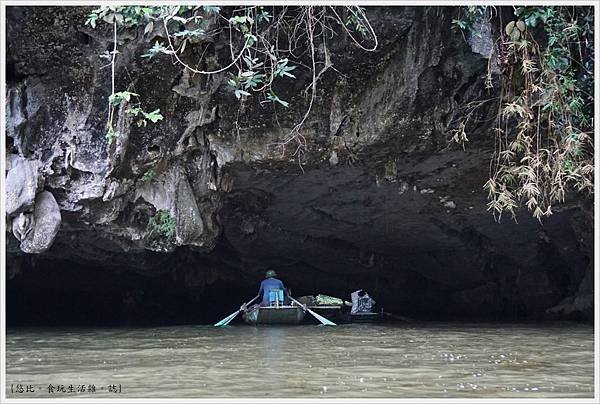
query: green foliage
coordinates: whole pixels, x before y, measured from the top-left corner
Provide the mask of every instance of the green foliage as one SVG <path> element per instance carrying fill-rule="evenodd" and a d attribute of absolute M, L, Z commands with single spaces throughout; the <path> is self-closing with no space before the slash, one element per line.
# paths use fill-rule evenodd
<path fill-rule="evenodd" d="M 148 49 L 147 53 L 143 54 L 142 57 L 150 59 L 159 54 L 171 54 L 174 52 L 165 47 L 163 43 L 156 41 L 155 45 L 152 48 Z"/>
<path fill-rule="evenodd" d="M 551 7 L 518 7 L 515 11 L 515 15 L 522 19 L 527 26 L 533 28 L 537 26 L 539 22 L 545 24 L 554 17 L 556 12 L 555 8 Z"/>
<path fill-rule="evenodd" d="M 247 70 L 240 72 L 236 75 L 230 74 L 230 78 L 227 83 L 233 88 L 235 96 L 239 99 L 242 95 L 248 96 L 251 94 L 247 90 L 253 90 L 265 82 L 267 76 L 263 73 L 259 73 L 259 69 L 265 64 L 261 62 L 260 63 L 258 58 L 250 58 L 244 55 L 243 59 L 246 65 Z"/>
<path fill-rule="evenodd" d="M 155 170 L 153 169 L 148 169 L 143 175 L 140 180 L 143 182 L 149 182 L 153 180 L 156 176 L 157 174 Z"/>
<path fill-rule="evenodd" d="M 274 102 L 284 106 L 288 104 L 273 93 L 273 86 L 277 80 L 297 78 L 292 72 L 297 66 L 291 63 L 289 57 L 298 40 L 305 35 L 297 28 L 304 24 L 312 24 L 305 29 L 315 30 L 313 24 L 327 24 L 329 19 L 342 24 L 333 7 L 298 7 L 299 13 L 275 15 L 263 6 L 245 6 L 227 11 L 228 15 L 224 15 L 223 9 L 216 6 L 102 6 L 92 11 L 88 16 L 86 23 L 94 28 L 101 21 L 125 28 L 132 28 L 145 25 L 144 33 L 151 31 L 155 22 L 164 22 L 179 29 L 169 35 L 172 40 L 167 44 L 158 41 L 141 57 L 151 59 L 161 54 L 172 55 L 183 53 L 189 40 L 208 34 L 205 28 L 205 19 L 217 16 L 217 21 L 227 21 L 227 28 L 239 33 L 245 42 L 243 56 L 236 65 L 238 69 L 237 73 L 230 73 L 228 82 L 234 95 L 240 100 L 254 93 L 264 94 L 264 102 Z M 364 38 L 369 38 L 372 32 L 367 29 L 368 20 L 364 17 L 364 10 L 359 7 L 342 7 L 348 12 L 344 25 L 357 32 Z M 276 20 L 279 28 L 274 32 L 271 25 Z M 333 16 L 326 13 L 329 9 L 333 10 Z M 179 40 L 179 46 L 171 45 Z M 319 10 L 318 17 L 314 15 Z"/>
<path fill-rule="evenodd" d="M 249 26 L 250 26 L 254 23 L 254 19 L 253 19 L 247 15 L 235 15 L 229 19 L 229 24 L 233 27 L 239 30 L 244 33 L 248 32 L 249 30 Z"/>
<path fill-rule="evenodd" d="M 272 95 L 272 85 L 277 78 L 296 78 L 291 72 L 297 67 L 290 64 L 288 57 L 281 57 L 275 47 L 269 47 L 259 50 L 263 57 L 256 57 L 250 52 L 242 57 L 242 63 L 236 74 L 230 73 L 228 83 L 237 99 L 251 95 L 251 92 L 266 93 L 266 101 L 276 102 L 287 107 L 288 103 Z M 228 22 L 232 28 L 240 32 L 246 40 L 247 47 L 250 48 L 256 45 L 258 38 L 252 31 L 257 29 L 257 25 L 270 22 L 274 17 L 261 6 L 252 16 L 248 14 L 242 15 L 235 15 L 229 18 Z"/>
<path fill-rule="evenodd" d="M 484 187 L 488 192 L 490 209 L 499 219 L 505 211 L 515 216 L 515 210 L 524 205 L 538 219 L 552 215 L 555 204 L 564 203 L 566 192 L 573 191 L 589 194 L 593 192 L 594 151 L 593 138 L 594 79 L 593 74 L 594 46 L 593 7 L 569 7 L 537 6 L 515 8 L 516 20 L 508 22 L 501 30 L 502 42 L 498 52 L 498 64 L 502 69 L 503 88 L 501 94 L 501 107 L 496 120 L 497 148 L 493 158 L 491 175 Z M 464 125 L 454 133 L 457 140 L 464 132 Z"/>
<path fill-rule="evenodd" d="M 109 126 L 108 130 L 105 136 L 106 136 L 107 139 L 109 144 L 113 144 L 112 143 L 116 138 L 120 136 L 120 134 L 117 130 L 116 132 L 112 126 Z"/>
<path fill-rule="evenodd" d="M 167 239 L 171 239 L 175 237 L 176 224 L 176 220 L 172 217 L 168 211 L 162 210 L 158 210 L 155 215 L 150 218 L 148 222 L 147 227 L 151 235 L 153 234 L 157 234 Z"/>
<path fill-rule="evenodd" d="M 355 45 L 366 51 L 374 51 L 377 47 L 377 38 L 362 8 L 355 6 L 285 6 L 279 7 L 253 6 L 229 7 L 222 9 L 216 6 L 102 6 L 92 11 L 88 16 L 86 23 L 94 28 L 101 22 L 113 25 L 115 38 L 119 29 L 143 28 L 143 35 L 156 31 L 155 26 L 161 26 L 160 34 L 166 42 L 157 41 L 141 57 L 149 59 L 168 54 L 170 62 L 178 63 L 193 74 L 212 75 L 228 71 L 228 84 L 234 96 L 242 102 L 252 95 L 259 96 L 261 106 L 268 103 L 288 107 L 289 103 L 278 96 L 275 89 L 287 87 L 285 80 L 295 80 L 300 66 L 307 70 L 312 82 L 304 92 L 304 96 L 311 95 L 306 112 L 300 122 L 291 128 L 290 139 L 283 141 L 282 146 L 300 137 L 300 130 L 312 108 L 316 95 L 317 84 L 323 73 L 333 67 L 325 37 L 337 33 L 331 24 L 339 24 L 348 34 L 352 30 L 361 34 L 362 40 L 350 35 Z M 214 37 L 225 31 L 229 38 L 230 61 L 220 68 L 218 60 L 222 54 L 212 50 L 207 53 L 209 43 L 214 42 Z M 148 113 L 137 106 L 129 109 L 128 113 L 140 118 L 137 122 L 140 126 L 163 119 L 158 110 Z M 115 93 L 110 96 L 109 105 L 115 107 L 130 101 L 132 94 Z M 113 93 L 114 89 L 115 60 L 118 54 L 118 41 L 114 41 L 114 50 L 100 56 L 111 61 L 113 76 Z M 187 61 L 190 57 L 186 52 L 188 44 L 194 44 L 201 52 L 201 60 Z M 300 63 L 299 58 L 309 56 L 311 63 Z M 112 127 L 113 113 L 111 109 L 108 119 L 108 127 Z M 374 44 L 369 48 L 363 47 L 362 41 Z M 303 47 L 310 52 L 297 53 Z M 344 21 L 339 14 L 348 16 Z"/>
<path fill-rule="evenodd" d="M 125 112 L 131 115 L 136 117 L 140 117 L 137 122 L 138 127 L 146 126 L 148 120 L 154 123 L 158 122 L 164 118 L 160 113 L 160 109 L 157 109 L 149 113 L 144 111 L 139 107 L 134 107 L 126 110 Z"/>
<path fill-rule="evenodd" d="M 202 6 L 203 10 L 208 14 L 210 15 L 211 14 L 218 15 L 221 9 L 217 6 Z"/>
<path fill-rule="evenodd" d="M 481 34 L 473 29 L 476 20 L 484 15 L 486 11 L 487 6 L 468 6 L 464 7 L 458 7 L 458 17 L 452 20 L 451 25 L 454 30 L 461 31 L 465 31 L 476 37 L 481 37 Z"/>
<path fill-rule="evenodd" d="M 138 98 L 140 95 L 126 90 L 124 91 L 116 92 L 110 95 L 108 100 L 111 109 L 110 118 L 108 124 L 108 130 L 106 134 L 106 137 L 110 145 L 120 134 L 119 132 L 114 130 L 112 120 L 114 108 L 130 103 L 133 97 Z M 165 118 L 160 113 L 160 109 L 157 109 L 151 112 L 145 112 L 140 106 L 133 106 L 124 111 L 125 113 L 139 118 L 137 121 L 137 126 L 139 127 L 147 125 L 147 121 L 151 121 L 153 124 Z"/>
<path fill-rule="evenodd" d="M 132 96 L 139 97 L 139 95 L 138 94 L 127 91 L 120 91 L 122 92 L 117 92 L 109 96 L 109 103 L 114 106 L 118 106 L 125 102 L 129 102 L 130 101 Z"/>
<path fill-rule="evenodd" d="M 155 123 L 163 119 L 163 117 L 160 113 L 160 109 L 157 109 L 149 113 L 142 111 L 144 118 L 149 120 L 153 123 Z"/>
<path fill-rule="evenodd" d="M 359 33 L 363 38 L 368 38 L 369 32 L 367 28 L 363 22 L 358 18 L 356 14 L 355 14 L 350 11 L 347 16 L 346 20 L 345 25 Z"/>
<path fill-rule="evenodd" d="M 261 7 L 261 11 L 257 14 L 256 19 L 257 23 L 259 24 L 264 21 L 265 22 L 269 22 L 272 20 L 273 16 L 266 11 Z"/>
<path fill-rule="evenodd" d="M 103 21 L 110 24 L 116 23 L 120 26 L 127 28 L 131 28 L 148 22 L 156 11 L 158 7 L 130 6 L 103 6 L 94 10 L 89 14 L 85 24 L 95 28 L 98 21 Z"/>
<path fill-rule="evenodd" d="M 286 76 L 292 78 L 296 78 L 293 74 L 289 73 L 292 71 L 297 67 L 295 66 L 288 66 L 288 62 L 289 62 L 287 58 L 283 58 L 285 59 L 277 60 L 276 64 L 276 68 L 274 74 L 279 77 L 284 77 Z"/>
<path fill-rule="evenodd" d="M 280 99 L 275 92 L 271 91 L 270 92 L 267 96 L 267 97 L 270 101 L 277 102 L 283 106 L 287 108 L 289 105 L 290 104 L 286 101 Z"/>

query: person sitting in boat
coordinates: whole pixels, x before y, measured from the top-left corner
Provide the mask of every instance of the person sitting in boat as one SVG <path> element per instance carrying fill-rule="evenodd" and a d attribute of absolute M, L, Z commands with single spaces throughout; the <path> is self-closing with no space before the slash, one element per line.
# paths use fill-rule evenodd
<path fill-rule="evenodd" d="M 372 307 L 376 304 L 375 300 L 371 298 L 365 290 L 359 289 L 352 293 L 351 294 L 352 306 L 351 310 L 351 314 L 372 313 Z"/>
<path fill-rule="evenodd" d="M 283 291 L 283 301 L 280 303 L 284 305 L 287 298 L 287 292 L 282 281 L 276 278 L 277 274 L 274 270 L 268 270 L 266 273 L 266 278 L 262 281 L 260 286 L 258 296 L 263 299 L 260 304 L 262 306 L 268 306 L 272 303 L 269 300 L 269 291 L 274 290 L 279 290 Z"/>

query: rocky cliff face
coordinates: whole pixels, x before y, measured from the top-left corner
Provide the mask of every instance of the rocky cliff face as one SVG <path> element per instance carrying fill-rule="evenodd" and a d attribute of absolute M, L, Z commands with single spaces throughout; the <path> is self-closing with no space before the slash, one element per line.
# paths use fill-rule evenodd
<path fill-rule="evenodd" d="M 149 61 L 140 57 L 162 33 L 157 27 L 148 36 L 137 30 L 118 34 L 117 89 L 129 88 L 142 96 L 145 110 L 160 108 L 166 119 L 154 125 L 138 128 L 122 110 L 118 114 L 119 137 L 111 144 L 105 136 L 110 72 L 100 54 L 113 47 L 110 29 L 84 27 L 86 8 L 9 7 L 7 14 L 7 103 L 6 206 L 9 291 L 38 262 L 138 273 L 142 276 L 178 274 L 182 289 L 207 294 L 213 284 L 242 288 L 259 280 L 264 269 L 273 268 L 297 291 L 345 295 L 362 286 L 387 306 L 412 315 L 466 317 L 566 316 L 591 319 L 593 303 L 593 226 L 590 208 L 574 199 L 542 225 L 524 213 L 518 217 L 518 224 L 506 217 L 498 224 L 487 210 L 483 189 L 494 139 L 487 126 L 485 110 L 465 150 L 451 143 L 449 133 L 465 104 L 486 94 L 484 89 L 493 34 L 470 43 L 451 31 L 452 8 L 372 8 L 367 11 L 381 42 L 378 50 L 367 55 L 341 34 L 329 43 L 333 66 L 321 79 L 315 105 L 303 129 L 307 149 L 298 151 L 296 142 L 281 146 L 289 130 L 302 116 L 308 104 L 301 91 L 309 81 L 307 72 L 281 91 L 292 104 L 287 111 L 250 100 L 240 104 L 225 84 L 225 73 L 208 77 L 190 74 L 164 56 Z M 166 237 L 147 224 L 161 210 L 174 219 L 174 235 Z M 228 50 L 219 36 L 208 49 L 218 62 Z M 196 51 L 192 45 L 185 56 L 193 60 Z M 44 279 L 43 269 L 34 278 Z"/>

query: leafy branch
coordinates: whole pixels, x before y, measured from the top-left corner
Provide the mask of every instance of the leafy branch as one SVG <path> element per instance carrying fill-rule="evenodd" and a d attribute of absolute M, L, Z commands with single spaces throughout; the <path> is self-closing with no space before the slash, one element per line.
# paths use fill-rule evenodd
<path fill-rule="evenodd" d="M 139 97 L 138 94 L 127 91 L 115 92 L 116 66 L 116 58 L 118 53 L 118 35 L 117 33 L 119 28 L 132 28 L 144 23 L 151 23 L 151 16 L 154 10 L 152 7 L 132 6 L 104 6 L 94 10 L 89 14 L 85 24 L 95 28 L 99 20 L 111 24 L 113 28 L 113 50 L 106 56 L 110 57 L 111 75 L 111 93 L 108 98 L 108 113 L 106 138 L 111 145 L 113 140 L 120 136 L 119 132 L 115 130 L 113 121 L 116 107 L 123 105 L 131 101 L 131 96 Z M 136 117 L 140 113 L 142 117 L 138 122 L 138 126 L 146 126 L 148 120 L 154 123 L 163 119 L 159 109 L 147 114 L 142 108 L 137 107 L 128 109 L 127 112 Z"/>
<path fill-rule="evenodd" d="M 235 9 L 229 8 L 225 11 L 216 6 L 124 6 L 120 7 L 100 7 L 90 14 L 86 23 L 94 27 L 101 21 L 114 24 L 115 38 L 117 27 L 134 28 L 144 26 L 144 34 L 154 30 L 155 24 L 161 24 L 164 32 L 165 43 L 158 41 L 141 57 L 151 59 L 160 55 L 167 55 L 184 68 L 195 74 L 212 75 L 229 71 L 227 82 L 234 96 L 242 102 L 254 94 L 259 96 L 261 104 L 268 103 L 287 108 L 290 102 L 282 99 L 277 89 L 284 80 L 295 80 L 300 66 L 309 69 L 312 77 L 312 82 L 307 88 L 306 95 L 310 90 L 310 98 L 306 112 L 300 122 L 294 126 L 280 145 L 296 141 L 300 149 L 306 148 L 306 143 L 300 132 L 312 108 L 316 94 L 318 80 L 329 69 L 333 67 L 327 47 L 327 38 L 335 33 L 334 25 L 340 26 L 356 45 L 366 51 L 374 51 L 377 47 L 377 37 L 363 9 L 355 6 L 341 7 L 309 6 L 293 7 L 283 6 L 279 7 L 245 6 Z M 230 59 L 223 67 L 203 70 L 193 67 L 191 63 L 184 61 L 184 52 L 188 43 L 202 39 L 210 39 L 218 32 L 228 32 Z M 323 47 L 325 58 L 323 68 L 317 71 L 317 46 Z M 117 53 L 115 40 L 115 48 L 112 55 L 113 77 L 114 83 L 114 59 Z M 310 64 L 301 63 L 301 57 L 310 57 Z M 148 120 L 152 120 L 141 111 L 133 110 Z M 109 130 L 112 121 L 109 116 Z"/>
<path fill-rule="evenodd" d="M 171 214 L 167 211 L 163 210 L 159 210 L 154 216 L 150 217 L 147 225 L 150 235 L 157 234 L 167 239 L 171 239 L 174 238 L 176 230 L 176 221 Z"/>
<path fill-rule="evenodd" d="M 556 205 L 565 202 L 566 193 L 571 191 L 589 194 L 593 192 L 594 173 L 593 114 L 593 69 L 594 45 L 593 9 L 589 7 L 520 7 L 515 9 L 515 19 L 502 27 L 497 53 L 497 63 L 502 68 L 499 110 L 496 115 L 496 139 L 489 179 L 484 186 L 489 198 L 488 207 L 498 219 L 506 212 L 515 217 L 516 209 L 524 205 L 538 220 L 551 215 Z M 466 140 L 465 121 L 469 119 L 469 115 L 455 131 L 454 140 L 460 142 Z"/>

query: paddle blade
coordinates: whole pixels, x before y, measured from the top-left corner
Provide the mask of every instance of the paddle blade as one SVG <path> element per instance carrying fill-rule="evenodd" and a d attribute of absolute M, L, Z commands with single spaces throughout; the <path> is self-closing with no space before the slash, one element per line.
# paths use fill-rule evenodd
<path fill-rule="evenodd" d="M 321 316 L 310 309 L 306 308 L 307 311 L 312 315 L 320 322 L 324 325 L 328 325 L 335 326 L 336 324 L 322 316 Z M 290 299 L 297 304 L 302 307 L 306 307 L 306 306 L 302 304 L 290 296 Z"/>
<path fill-rule="evenodd" d="M 214 324 L 215 327 L 218 327 L 227 325 L 239 314 L 240 310 L 238 310 L 220 321 Z"/>
<path fill-rule="evenodd" d="M 312 315 L 324 325 L 336 326 L 334 325 L 337 325 L 333 322 L 320 315 L 309 309 L 307 309 L 310 314 Z"/>

